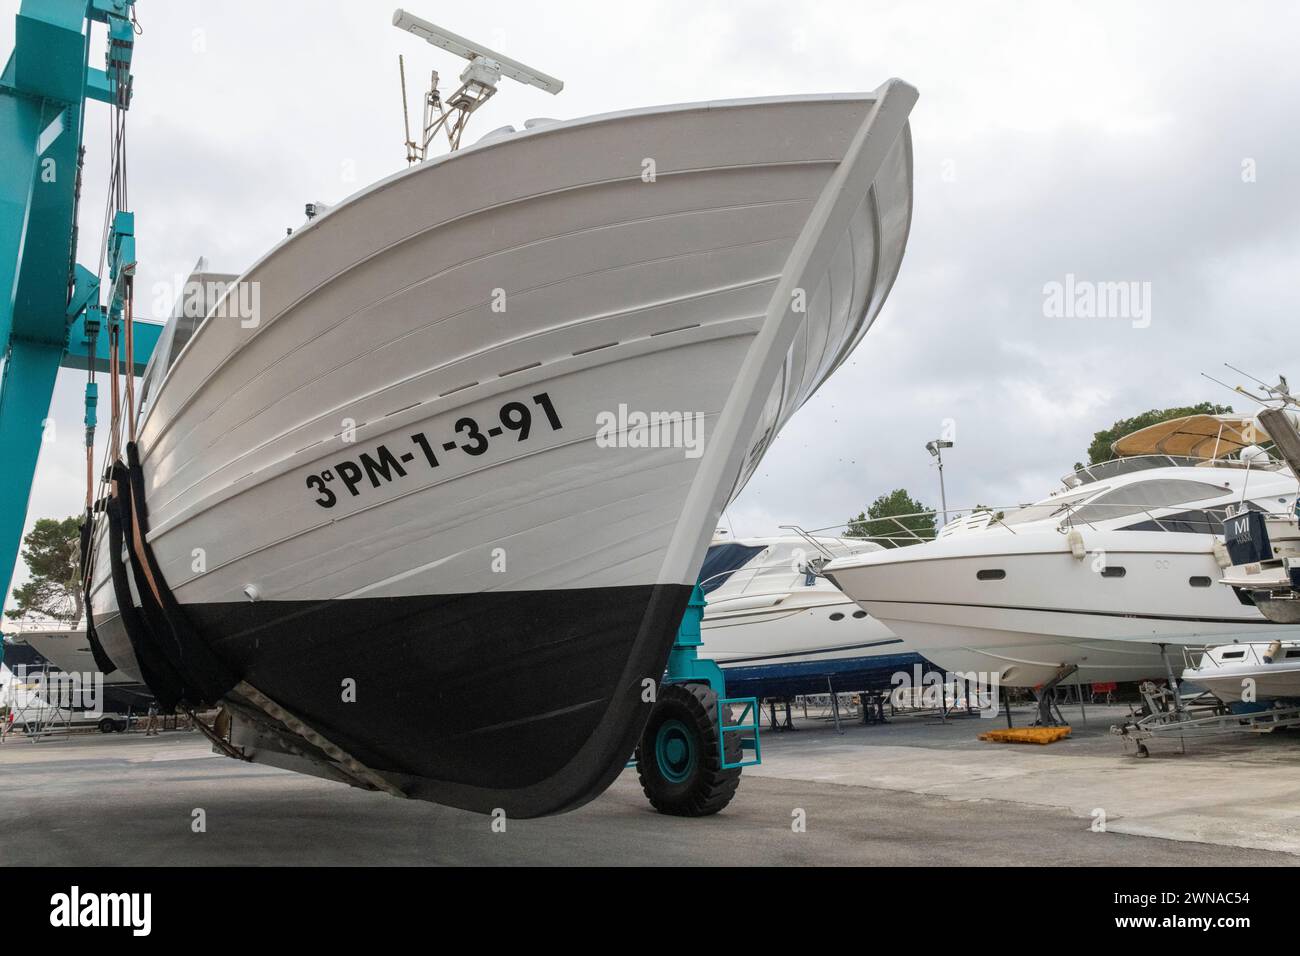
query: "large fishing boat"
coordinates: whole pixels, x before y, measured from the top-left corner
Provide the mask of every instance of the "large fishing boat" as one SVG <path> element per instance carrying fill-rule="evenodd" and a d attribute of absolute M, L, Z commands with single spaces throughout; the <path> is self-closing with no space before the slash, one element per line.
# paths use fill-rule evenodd
<path fill-rule="evenodd" d="M 317 214 L 234 280 L 199 282 L 202 322 L 175 316 L 144 379 L 134 441 L 125 441 L 95 521 L 90 599 L 96 643 L 111 664 L 146 680 L 164 702 L 222 702 L 233 754 L 460 807 L 525 816 L 569 810 L 602 792 L 632 752 L 649 710 L 643 683 L 659 678 L 721 510 L 747 482 L 784 423 L 853 351 L 880 310 L 899 270 L 912 213 L 909 118 L 917 92 L 896 79 L 871 93 L 763 98 L 639 109 L 568 121 L 536 121 L 414 165 Z"/>

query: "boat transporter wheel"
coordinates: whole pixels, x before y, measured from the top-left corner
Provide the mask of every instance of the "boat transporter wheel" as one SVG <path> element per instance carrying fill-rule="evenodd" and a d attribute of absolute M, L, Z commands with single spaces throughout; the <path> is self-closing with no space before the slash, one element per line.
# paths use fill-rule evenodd
<path fill-rule="evenodd" d="M 706 684 L 663 684 L 635 755 L 639 779 L 649 802 L 661 813 L 679 816 L 704 816 L 719 812 L 730 802 L 739 784 L 741 768 L 723 769 L 720 753 L 717 696 Z M 733 734 L 727 738 L 727 762 L 741 760 L 742 750 L 739 735 Z"/>

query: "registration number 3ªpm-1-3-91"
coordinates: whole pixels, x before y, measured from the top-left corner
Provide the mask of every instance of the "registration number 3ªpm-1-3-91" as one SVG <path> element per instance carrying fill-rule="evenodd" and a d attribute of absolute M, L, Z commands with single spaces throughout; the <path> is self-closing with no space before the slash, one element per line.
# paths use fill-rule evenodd
<path fill-rule="evenodd" d="M 351 497 L 358 497 L 366 486 L 374 488 L 405 478 L 416 468 L 436 469 L 442 466 L 438 454 L 461 452 L 472 457 L 482 456 L 490 449 L 493 440 L 509 432 L 514 434 L 517 442 L 527 441 L 535 432 L 533 409 L 526 403 L 516 400 L 505 403 L 498 409 L 496 417 L 499 423 L 483 428 L 475 418 L 467 416 L 458 419 L 454 427 L 455 437 L 438 443 L 421 431 L 409 436 L 410 448 L 395 450 L 384 443 L 354 458 L 337 462 L 334 467 L 306 477 L 306 487 L 316 495 L 315 503 L 326 509 L 336 506 L 341 493 L 335 490 L 341 485 Z M 548 394 L 532 395 L 532 402 L 540 411 L 552 432 L 563 428 L 559 416 Z"/>

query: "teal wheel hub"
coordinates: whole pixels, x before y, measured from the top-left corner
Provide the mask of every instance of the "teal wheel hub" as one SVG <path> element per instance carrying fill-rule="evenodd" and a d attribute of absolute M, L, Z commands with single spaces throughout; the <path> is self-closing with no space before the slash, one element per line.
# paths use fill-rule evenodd
<path fill-rule="evenodd" d="M 658 768 L 665 778 L 672 783 L 680 783 L 688 779 L 695 769 L 698 757 L 695 739 L 689 728 L 682 721 L 671 719 L 664 722 L 658 729 L 655 741 L 655 754 Z"/>

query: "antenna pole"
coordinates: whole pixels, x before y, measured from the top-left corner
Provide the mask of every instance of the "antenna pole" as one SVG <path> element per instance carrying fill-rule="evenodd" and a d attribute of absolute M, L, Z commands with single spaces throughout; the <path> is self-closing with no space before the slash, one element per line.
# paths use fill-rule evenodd
<path fill-rule="evenodd" d="M 404 57 L 399 54 L 399 69 L 401 88 L 406 151 L 408 165 L 413 164 L 423 158 L 422 152 L 412 140 L 410 134 L 408 101 L 407 94 L 407 86 L 404 68 Z"/>
<path fill-rule="evenodd" d="M 1224 365 L 1230 369 L 1251 379 L 1260 385 L 1267 389 L 1268 387 L 1265 382 L 1252 375 L 1225 362 Z"/>

